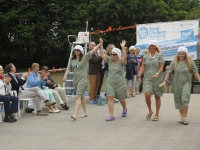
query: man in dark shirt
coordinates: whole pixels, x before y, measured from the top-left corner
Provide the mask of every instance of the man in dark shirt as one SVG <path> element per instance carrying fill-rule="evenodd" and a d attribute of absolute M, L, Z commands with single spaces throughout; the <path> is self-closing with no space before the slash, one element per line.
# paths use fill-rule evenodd
<path fill-rule="evenodd" d="M 97 98 L 97 94 L 100 82 L 100 76 L 101 64 L 102 58 L 97 54 L 99 53 L 95 53 L 91 56 L 93 57 L 89 60 L 89 72 L 90 86 L 89 97 L 91 104 L 97 104 L 96 100 Z M 93 50 L 96 45 L 95 42 L 91 42 L 89 46 L 89 50 Z"/>

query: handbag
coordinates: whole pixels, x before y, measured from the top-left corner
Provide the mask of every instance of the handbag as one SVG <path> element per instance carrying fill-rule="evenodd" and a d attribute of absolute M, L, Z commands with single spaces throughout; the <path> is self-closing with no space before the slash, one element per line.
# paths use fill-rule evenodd
<path fill-rule="evenodd" d="M 99 102 L 97 103 L 99 106 L 103 106 L 104 104 L 102 97 L 99 95 L 97 101 Z"/>

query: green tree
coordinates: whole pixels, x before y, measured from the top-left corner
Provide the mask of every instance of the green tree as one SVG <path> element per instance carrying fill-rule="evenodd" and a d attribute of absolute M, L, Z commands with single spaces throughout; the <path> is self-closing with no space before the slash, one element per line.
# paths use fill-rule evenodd
<path fill-rule="evenodd" d="M 85 31 L 85 25 L 86 21 L 89 21 L 89 31 L 101 30 L 105 30 L 111 25 L 113 29 L 122 26 L 131 26 L 135 24 L 152 23 L 156 22 L 175 21 L 187 19 L 197 19 L 199 15 L 199 0 L 123 0 L 75 0 L 69 0 L 65 1 L 61 0 L 0 0 L 0 52 L 0 63 L 5 65 L 7 63 L 12 62 L 19 66 L 20 65 L 25 65 L 30 66 L 32 62 L 37 62 L 43 65 L 43 64 L 54 65 L 60 67 L 66 67 L 70 52 L 70 47 L 67 40 L 67 35 L 77 35 L 79 31 Z M 112 43 L 119 47 L 119 42 L 123 39 L 127 39 L 127 47 L 136 44 L 136 38 L 135 29 L 126 30 L 109 32 L 102 34 L 98 34 L 92 35 L 92 40 L 98 42 L 99 37 L 103 37 L 105 46 L 110 43 Z"/>
<path fill-rule="evenodd" d="M 192 19 L 199 19 L 200 21 L 200 2 L 199 0 L 199 4 L 195 5 L 197 6 L 193 8 L 191 12 L 189 12 L 189 13 L 186 17 L 186 19 L 189 19 L 187 20 Z"/>

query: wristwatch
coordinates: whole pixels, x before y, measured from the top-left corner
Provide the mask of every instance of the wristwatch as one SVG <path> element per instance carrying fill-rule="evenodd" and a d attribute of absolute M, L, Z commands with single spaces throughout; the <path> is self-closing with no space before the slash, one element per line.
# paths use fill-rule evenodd
<path fill-rule="evenodd" d="M 159 75 L 159 73 L 156 73 L 156 75 Z"/>

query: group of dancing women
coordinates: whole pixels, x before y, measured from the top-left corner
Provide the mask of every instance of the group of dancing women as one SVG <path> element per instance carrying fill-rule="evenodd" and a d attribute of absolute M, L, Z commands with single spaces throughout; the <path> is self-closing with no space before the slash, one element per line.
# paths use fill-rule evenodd
<path fill-rule="evenodd" d="M 188 121 L 187 116 L 191 93 L 190 91 L 191 87 L 191 82 L 193 75 L 200 83 L 200 77 L 198 73 L 198 70 L 194 62 L 188 54 L 187 48 L 182 46 L 178 48 L 178 52 L 174 59 L 170 64 L 166 75 L 163 81 L 163 70 L 165 62 L 161 51 L 156 40 L 151 40 L 143 57 L 142 65 L 138 74 L 137 77 L 139 84 L 143 83 L 143 90 L 145 97 L 146 104 L 148 108 L 148 112 L 146 116 L 146 119 L 150 120 L 153 114 L 153 111 L 151 107 L 151 98 L 154 94 L 156 104 L 156 108 L 155 115 L 152 119 L 152 121 L 159 121 L 159 112 L 161 105 L 161 98 L 163 94 L 166 82 L 171 74 L 173 77 L 173 89 L 175 108 L 179 110 L 181 119 L 177 122 L 184 125 L 188 125 Z M 105 121 L 111 121 L 116 120 L 113 113 L 114 109 L 114 99 L 118 98 L 123 110 L 121 116 L 126 118 L 127 114 L 127 110 L 125 98 L 127 93 L 126 88 L 126 82 L 124 76 L 124 68 L 127 63 L 127 52 L 125 46 L 126 42 L 124 39 L 120 44 L 121 50 L 117 48 L 113 48 L 109 56 L 105 54 L 103 47 L 103 41 L 100 37 L 99 44 L 92 50 L 85 54 L 82 46 L 78 45 L 75 46 L 66 71 L 62 81 L 66 81 L 68 74 L 72 71 L 74 74 L 73 82 L 74 84 L 74 89 L 76 93 L 76 101 L 74 114 L 70 117 L 74 120 L 77 120 L 77 115 L 81 105 L 85 113 L 80 117 L 82 118 L 87 117 L 87 114 L 85 101 L 84 94 L 87 88 L 88 82 L 89 60 L 96 51 L 100 50 L 100 55 L 105 63 L 107 63 L 109 67 L 109 72 L 108 77 L 106 83 L 106 89 L 108 100 L 109 117 Z M 142 81 L 141 79 L 142 75 L 143 77 Z"/>

